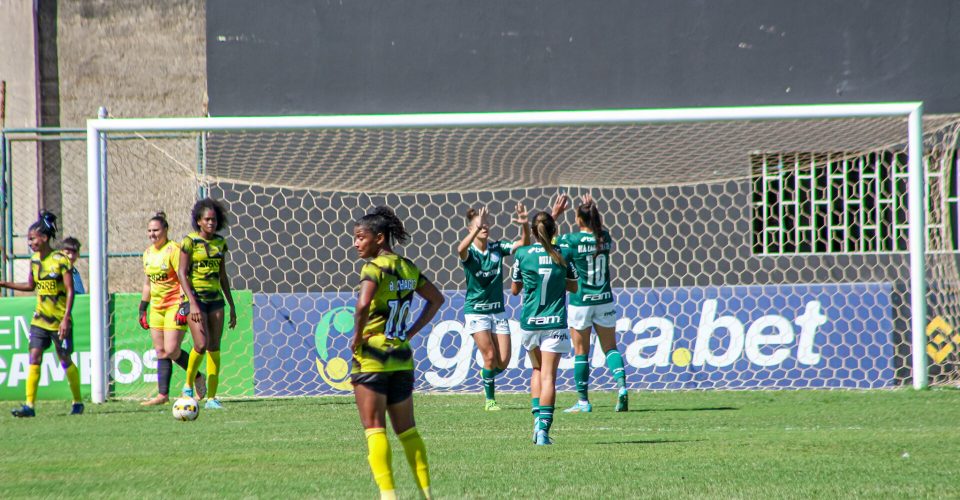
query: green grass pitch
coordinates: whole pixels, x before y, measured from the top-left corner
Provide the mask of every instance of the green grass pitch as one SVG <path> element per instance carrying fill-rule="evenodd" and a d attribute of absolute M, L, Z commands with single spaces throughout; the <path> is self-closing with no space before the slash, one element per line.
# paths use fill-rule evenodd
<path fill-rule="evenodd" d="M 427 444 L 436 498 L 801 498 L 872 497 L 901 498 L 958 496 L 954 476 L 960 469 L 960 390 L 894 391 L 675 392 L 632 393 L 630 413 L 613 413 L 613 393 L 594 393 L 594 414 L 557 414 L 552 434 L 554 446 L 534 447 L 528 398 L 523 395 L 500 395 L 503 412 L 483 413 L 481 395 L 415 395 L 418 426 Z M 135 402 L 116 402 L 88 407 L 85 416 L 67 417 L 68 402 L 40 401 L 38 418 L 17 420 L 4 414 L 0 420 L 0 498 L 41 497 L 378 498 L 366 461 L 366 446 L 351 397 L 226 401 L 222 412 L 202 411 L 197 422 L 174 422 L 169 407 L 142 408 Z M 397 488 L 401 498 L 418 498 L 399 443 L 391 433 Z M 576 395 L 567 392 L 559 397 L 559 408 L 572 404 Z"/>

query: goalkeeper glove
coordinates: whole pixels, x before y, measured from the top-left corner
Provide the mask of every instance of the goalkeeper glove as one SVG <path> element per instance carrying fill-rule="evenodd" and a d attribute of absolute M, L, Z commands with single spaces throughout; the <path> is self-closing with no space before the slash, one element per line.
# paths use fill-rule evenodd
<path fill-rule="evenodd" d="M 189 302 L 182 302 L 175 316 L 175 320 L 178 325 L 186 325 L 188 321 L 190 310 Z"/>
<path fill-rule="evenodd" d="M 147 310 L 149 305 L 149 301 L 143 301 L 142 299 L 139 309 L 140 313 L 139 318 L 139 323 L 142 328 L 146 330 L 149 329 L 149 324 L 147 318 Z"/>

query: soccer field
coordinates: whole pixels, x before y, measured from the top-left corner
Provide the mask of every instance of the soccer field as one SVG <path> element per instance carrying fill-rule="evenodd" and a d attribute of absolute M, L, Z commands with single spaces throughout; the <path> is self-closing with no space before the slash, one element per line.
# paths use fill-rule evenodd
<path fill-rule="evenodd" d="M 558 498 L 695 497 L 792 498 L 957 496 L 951 477 L 960 467 L 960 446 L 955 438 L 960 390 L 917 391 L 689 392 L 633 393 L 629 414 L 613 413 L 613 394 L 594 393 L 594 414 L 559 415 L 554 424 L 554 447 L 533 446 L 529 401 L 524 395 L 501 395 L 504 412 L 483 413 L 481 397 L 474 395 L 415 395 L 418 425 L 427 444 L 436 498 Z M 378 494 L 366 461 L 366 448 L 352 397 L 227 401 L 222 412 L 203 411 L 196 422 L 173 421 L 169 406 L 143 409 L 135 402 L 114 402 L 89 408 L 83 417 L 68 417 L 66 402 L 40 402 L 38 418 L 0 420 L 0 498 L 29 497 L 266 497 L 376 498 Z M 418 498 L 399 443 L 391 435 L 398 492 L 402 498 Z M 574 403 L 575 393 L 560 394 L 559 407 Z"/>

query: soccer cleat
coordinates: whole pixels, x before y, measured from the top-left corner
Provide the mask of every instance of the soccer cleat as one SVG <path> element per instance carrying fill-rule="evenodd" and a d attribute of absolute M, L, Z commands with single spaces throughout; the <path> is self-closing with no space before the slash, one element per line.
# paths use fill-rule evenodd
<path fill-rule="evenodd" d="M 215 398 L 208 400 L 205 405 L 205 409 L 222 409 L 223 407 L 219 400 Z"/>
<path fill-rule="evenodd" d="M 11 414 L 15 417 L 20 418 L 31 417 L 35 417 L 36 415 L 34 408 L 26 405 L 22 405 L 21 407 L 15 408 L 11 410 Z"/>
<path fill-rule="evenodd" d="M 564 410 L 565 413 L 588 413 L 592 412 L 592 405 L 587 401 L 579 401 L 568 409 Z"/>
<path fill-rule="evenodd" d="M 485 403 L 485 411 L 500 411 L 502 408 L 498 405 L 496 401 L 491 399 L 487 399 Z"/>
<path fill-rule="evenodd" d="M 187 397 L 193 398 L 194 396 L 194 389 L 189 387 L 190 386 L 184 386 L 182 390 L 182 396 Z"/>
<path fill-rule="evenodd" d="M 165 404 L 169 402 L 169 397 L 167 396 L 158 394 L 156 397 L 140 402 L 141 406 L 152 406 L 161 405 Z"/>
<path fill-rule="evenodd" d="M 195 379 L 195 383 L 196 397 L 198 400 L 202 399 L 206 396 L 207 390 L 206 383 L 206 379 L 204 375 L 200 373 L 198 373 Z"/>
<path fill-rule="evenodd" d="M 615 412 L 628 412 L 628 392 L 626 388 L 621 388 L 618 393 L 618 397 L 617 402 L 615 408 Z"/>
<path fill-rule="evenodd" d="M 544 430 L 540 430 L 536 432 L 535 445 L 552 445 L 553 443 L 548 434 L 548 431 Z"/>
<path fill-rule="evenodd" d="M 70 415 L 82 415 L 84 411 L 85 408 L 83 403 L 77 402 L 79 403 L 73 403 L 71 409 Z"/>

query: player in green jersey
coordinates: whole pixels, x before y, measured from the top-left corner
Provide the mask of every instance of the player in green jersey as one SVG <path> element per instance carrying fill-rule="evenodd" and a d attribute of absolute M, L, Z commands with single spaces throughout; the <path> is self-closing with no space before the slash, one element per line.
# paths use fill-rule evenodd
<path fill-rule="evenodd" d="M 412 394 L 414 383 L 414 360 L 409 340 L 423 329 L 438 312 L 444 301 L 443 295 L 420 271 L 413 262 L 394 253 L 392 246 L 406 241 L 409 236 L 398 217 L 388 207 L 378 207 L 358 221 L 354 228 L 354 246 L 362 259 L 368 260 L 361 269 L 359 293 L 355 307 L 355 325 L 351 348 L 353 355 L 352 381 L 357 405 L 369 450 L 368 461 L 382 499 L 396 499 L 391 462 L 391 452 L 385 429 L 387 414 L 403 448 L 416 482 L 425 498 L 431 498 L 429 472 L 425 445 L 415 425 Z M 427 302 L 412 325 L 406 326 L 414 295 L 418 295 Z"/>
<path fill-rule="evenodd" d="M 613 245 L 609 232 L 604 229 L 596 203 L 589 194 L 582 197 L 576 212 L 578 231 L 560 236 L 557 241 L 560 247 L 569 249 L 580 276 L 578 293 L 571 295 L 568 311 L 568 320 L 572 336 L 575 355 L 574 376 L 579 397 L 577 403 L 565 411 L 569 413 L 585 413 L 593 411 L 588 396 L 590 369 L 589 358 L 591 342 L 591 329 L 595 330 L 605 357 L 606 364 L 619 389 L 615 412 L 628 412 L 628 394 L 623 359 L 616 345 L 615 330 L 617 314 L 610 283 L 609 258 Z M 565 200 L 553 206 L 563 211 L 568 204 Z"/>
<path fill-rule="evenodd" d="M 521 239 L 514 242 L 499 240 L 489 241 L 491 221 L 489 213 L 484 206 L 478 210 L 470 208 L 466 214 L 468 234 L 458 245 L 457 251 L 466 280 L 466 294 L 464 306 L 464 317 L 465 333 L 472 335 L 484 361 L 481 375 L 485 396 L 485 411 L 497 411 L 501 409 L 495 399 L 495 377 L 507 368 L 511 354 L 511 337 L 504 305 L 502 268 L 503 258 L 514 253 L 517 248 L 531 244 L 526 207 L 519 203 L 516 208 L 516 216 L 511 220 L 521 226 Z"/>
<path fill-rule="evenodd" d="M 75 295 L 72 278 L 72 264 L 65 254 L 52 248 L 51 243 L 57 232 L 55 215 L 44 210 L 38 219 L 28 230 L 28 244 L 33 253 L 30 264 L 31 272 L 26 283 L 0 282 L 0 287 L 26 292 L 37 291 L 37 304 L 30 326 L 29 353 L 29 367 L 26 385 L 26 403 L 10 412 L 16 417 L 34 417 L 36 397 L 40 379 L 43 352 L 53 344 L 69 384 L 73 399 L 71 415 L 83 414 L 84 408 L 81 398 L 79 370 L 70 357 L 74 350 L 72 321 L 71 314 Z"/>
<path fill-rule="evenodd" d="M 534 442 L 538 445 L 552 444 L 549 433 L 552 424 L 556 390 L 555 385 L 557 369 L 561 356 L 571 350 L 570 336 L 567 327 L 566 292 L 576 293 L 578 275 L 567 249 L 556 247 L 553 243 L 557 230 L 555 220 L 549 213 L 541 212 L 534 218 L 533 233 L 537 243 L 520 248 L 517 252 L 512 270 L 511 294 L 516 295 L 523 291 L 521 326 L 523 330 L 523 345 L 527 350 L 534 368 L 531 378 L 531 394 L 534 417 Z"/>
<path fill-rule="evenodd" d="M 237 320 L 227 269 L 227 244 L 223 237 L 217 233 L 227 226 L 227 213 L 221 203 L 209 198 L 196 201 L 191 214 L 191 221 L 195 231 L 186 236 L 181 243 L 180 261 L 177 273 L 180 286 L 188 301 L 189 311 L 183 311 L 189 318 L 188 323 L 194 343 L 189 358 L 184 394 L 193 397 L 196 393 L 195 381 L 203 355 L 207 356 L 207 409 L 221 409 L 222 405 L 217 396 L 220 368 L 220 349 L 224 323 L 224 298 L 230 307 L 229 328 L 235 328 Z"/>

